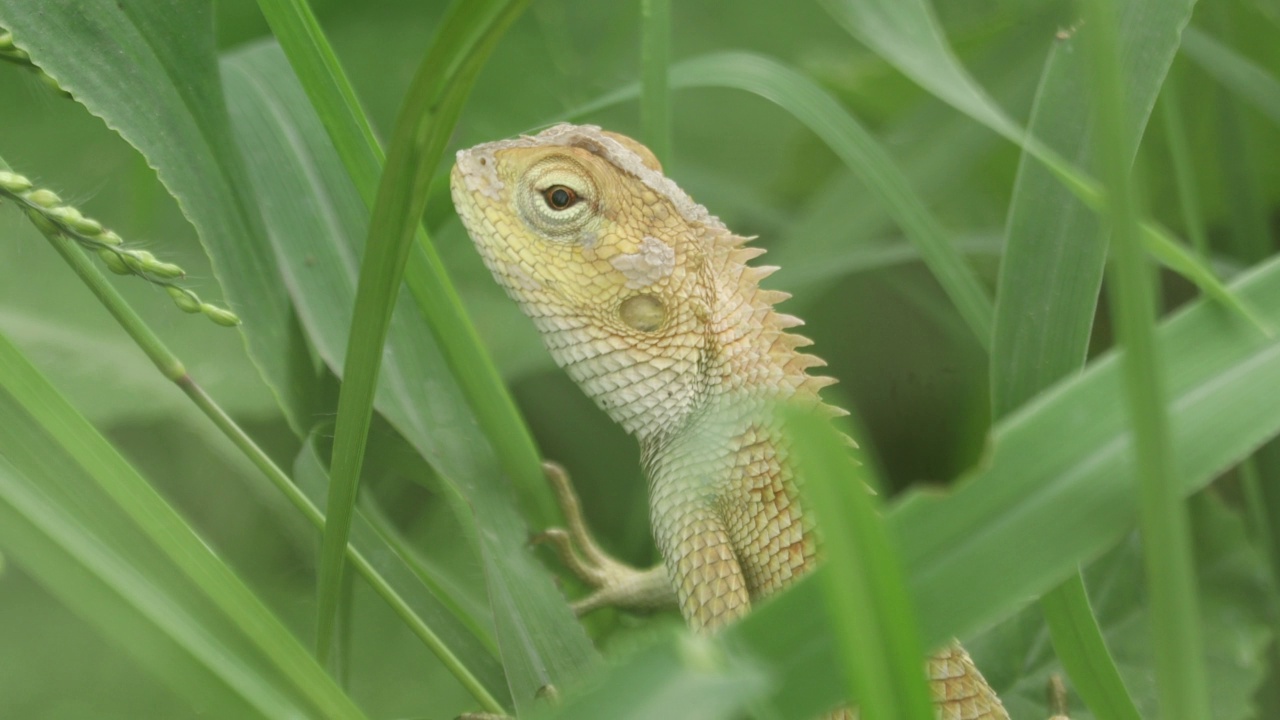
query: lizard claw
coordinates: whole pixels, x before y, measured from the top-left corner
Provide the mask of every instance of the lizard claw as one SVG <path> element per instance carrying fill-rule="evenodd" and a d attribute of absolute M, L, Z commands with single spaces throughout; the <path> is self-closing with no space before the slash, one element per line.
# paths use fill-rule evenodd
<path fill-rule="evenodd" d="M 612 605 L 632 609 L 649 610 L 676 605 L 676 598 L 665 568 L 661 564 L 647 570 L 640 570 L 617 560 L 604 551 L 595 540 L 584 520 L 579 500 L 563 467 L 550 461 L 542 464 L 565 518 L 567 528 L 549 528 L 533 536 L 530 542 L 550 545 L 563 565 L 595 591 L 571 605 L 578 616 L 599 608 Z"/>

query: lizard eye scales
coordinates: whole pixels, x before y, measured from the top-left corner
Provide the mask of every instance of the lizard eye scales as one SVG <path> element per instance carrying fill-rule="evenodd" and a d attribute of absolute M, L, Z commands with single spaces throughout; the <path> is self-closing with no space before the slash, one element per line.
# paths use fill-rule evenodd
<path fill-rule="evenodd" d="M 517 210 L 527 226 L 543 239 L 555 242 L 572 242 L 580 238 L 599 217 L 599 188 L 588 167 L 566 155 L 556 154 L 543 159 L 524 171 L 519 181 L 516 197 Z"/>
<path fill-rule="evenodd" d="M 557 211 L 567 209 L 578 202 L 579 198 L 577 194 L 570 188 L 563 185 L 554 185 L 543 191 L 543 196 L 549 208 Z"/>

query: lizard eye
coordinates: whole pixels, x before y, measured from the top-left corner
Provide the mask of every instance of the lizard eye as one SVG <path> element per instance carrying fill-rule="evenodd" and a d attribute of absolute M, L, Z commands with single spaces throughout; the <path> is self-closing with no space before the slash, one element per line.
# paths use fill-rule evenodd
<path fill-rule="evenodd" d="M 578 195 L 569 187 L 562 185 L 555 185 L 546 189 L 542 193 L 548 207 L 554 210 L 558 211 L 567 209 L 577 203 L 579 199 Z"/>
<path fill-rule="evenodd" d="M 584 237 L 583 232 L 600 221 L 602 197 L 599 188 L 589 169 L 569 156 L 556 154 L 548 157 L 528 168 L 518 180 L 518 190 L 514 196 L 521 219 L 538 236 L 551 242 L 575 242 Z"/>

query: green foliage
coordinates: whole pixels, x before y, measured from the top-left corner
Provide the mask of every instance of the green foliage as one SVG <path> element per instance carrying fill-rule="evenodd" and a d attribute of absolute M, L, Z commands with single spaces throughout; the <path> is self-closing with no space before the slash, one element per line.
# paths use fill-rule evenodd
<path fill-rule="evenodd" d="M 1045 684 L 1065 664 L 1075 718 L 1157 717 L 1156 681 L 1193 688 L 1201 659 L 1215 719 L 1280 715 L 1280 675 L 1273 664 L 1280 467 L 1273 448 L 1249 457 L 1280 432 L 1280 286 L 1275 239 L 1280 176 L 1265 150 L 1279 146 L 1280 26 L 1262 3 L 1131 0 L 1116 23 L 1118 63 L 1091 66 L 1092 35 L 1108 25 L 1066 0 L 1008 3 L 865 0 L 599 3 L 574 0 L 356 4 L 295 0 L 100 3 L 0 1 L 0 153 L 33 187 L 0 173 L 7 200 L 60 208 L 47 244 L 22 213 L 0 208 L 0 702 L 2 717 L 450 717 L 467 710 L 569 717 L 812 717 L 873 676 L 890 677 L 880 707 L 913 707 L 911 650 L 961 635 L 1017 718 L 1046 718 Z M 555 520 L 536 456 L 566 463 L 607 546 L 640 565 L 653 560 L 635 447 L 551 365 L 531 327 L 490 279 L 453 215 L 443 180 L 454 149 L 565 119 L 593 122 L 654 142 L 670 175 L 739 233 L 760 235 L 792 304 L 866 426 L 859 439 L 883 467 L 884 522 L 831 520 L 833 556 L 857 548 L 859 561 L 821 570 L 713 641 L 692 639 L 670 620 L 601 613 L 584 623 L 611 662 L 602 664 L 553 583 L 556 566 L 526 546 L 526 533 Z M 1155 338 L 1145 365 L 1126 376 L 1098 295 L 1112 241 L 1101 213 L 1131 184 L 1126 236 L 1164 264 L 1159 320 L 1123 308 L 1127 339 Z M 1146 582 L 1140 568 L 1163 555 L 1135 533 L 1139 511 L 1134 445 L 1148 447 L 1149 530 L 1190 509 L 1194 557 L 1169 566 L 1196 582 L 1194 616 L 1153 613 L 1171 586 Z M 801 431 L 797 449 L 812 461 L 823 508 L 871 512 L 839 479 L 857 476 L 816 432 Z M 344 561 L 356 579 L 336 633 L 335 681 L 305 649 L 333 627 Z M 1161 664 L 1152 641 L 1197 618 L 1205 648 Z M 165 285 L 189 269 L 172 298 L 151 284 L 113 280 L 65 234 L 105 244 L 103 263 Z M 1148 444 L 1133 425 L 1168 414 L 1168 442 Z M 232 324 L 234 332 L 172 313 L 171 302 Z M 1034 598 L 1053 591 L 1043 607 L 1065 662 L 1058 664 Z M 1145 400 L 1121 401 L 1154 373 L 1164 375 Z M 954 491 L 893 490 L 955 479 Z M 1113 83 L 1112 103 L 1098 103 L 1098 81 Z M 317 552 L 326 495 L 332 522 Z"/>

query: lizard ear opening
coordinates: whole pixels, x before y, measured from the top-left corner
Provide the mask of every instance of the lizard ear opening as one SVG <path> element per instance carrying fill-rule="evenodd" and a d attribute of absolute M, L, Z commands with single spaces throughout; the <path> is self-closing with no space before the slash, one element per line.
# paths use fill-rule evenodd
<path fill-rule="evenodd" d="M 628 298 L 622 302 L 619 308 L 619 314 L 624 323 L 634 329 L 644 332 L 652 332 L 660 329 L 665 319 L 665 305 L 659 298 L 650 294 L 640 294 Z"/>

